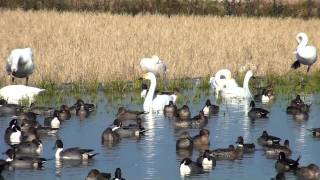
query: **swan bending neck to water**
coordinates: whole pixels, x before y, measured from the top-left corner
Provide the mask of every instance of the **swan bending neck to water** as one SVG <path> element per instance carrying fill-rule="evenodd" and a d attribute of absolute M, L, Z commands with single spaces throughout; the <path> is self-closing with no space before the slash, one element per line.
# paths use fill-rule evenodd
<path fill-rule="evenodd" d="M 234 79 L 233 79 L 231 75 L 231 71 L 227 69 L 221 69 L 216 73 L 214 77 L 211 77 L 209 82 L 216 95 L 217 98 L 219 91 L 225 88 L 229 88 L 238 87 L 238 85 Z"/>
<path fill-rule="evenodd" d="M 246 74 L 244 79 L 243 86 L 244 87 L 231 87 L 223 89 L 222 88 L 221 95 L 222 97 L 227 98 L 236 98 L 247 99 L 251 98 L 252 100 L 252 95 L 249 88 L 249 81 L 252 76 L 253 76 L 253 73 L 250 69 Z"/>
<path fill-rule="evenodd" d="M 306 45 L 308 44 L 308 38 L 306 34 L 302 32 L 301 32 L 297 34 L 296 39 L 298 43 L 297 49 L 294 53 L 296 54 L 296 61 L 292 64 L 291 68 L 296 69 L 300 67 L 300 64 L 303 64 L 308 66 L 307 72 L 309 72 L 311 65 L 315 63 L 317 59 L 317 51 L 315 47 L 310 45 Z"/>
<path fill-rule="evenodd" d="M 168 102 L 173 100 L 173 97 L 169 95 L 156 95 L 154 98 L 154 95 L 156 87 L 156 79 L 155 75 L 151 72 L 149 72 L 143 75 L 144 80 L 145 79 L 147 79 L 151 81 L 149 89 L 144 102 L 143 107 L 144 111 L 146 112 L 159 111 L 163 111 L 164 107 L 164 106 L 169 104 L 170 103 Z"/>

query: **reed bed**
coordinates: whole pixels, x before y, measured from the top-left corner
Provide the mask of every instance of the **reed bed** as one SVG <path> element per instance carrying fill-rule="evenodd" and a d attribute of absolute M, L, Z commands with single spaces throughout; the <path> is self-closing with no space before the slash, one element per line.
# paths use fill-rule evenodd
<path fill-rule="evenodd" d="M 293 53 L 297 44 L 295 38 L 296 34 L 302 31 L 307 33 L 312 44 L 320 48 L 320 19 L 314 19 L 307 20 L 288 18 L 259 18 L 237 17 L 193 16 L 178 16 L 144 15 L 131 16 L 127 15 L 114 15 L 106 13 L 80 12 L 33 11 L 11 10 L 1 9 L 0 14 L 0 59 L 0 66 L 4 69 L 0 72 L 0 76 L 4 81 L 7 76 L 5 69 L 5 61 L 12 49 L 22 47 L 33 47 L 35 62 L 37 67 L 30 79 L 31 84 L 37 84 L 44 81 L 49 81 L 56 84 L 84 82 L 91 82 L 107 83 L 113 81 L 121 81 L 134 80 L 142 74 L 139 65 L 140 58 L 157 55 L 167 63 L 169 69 L 168 76 L 171 79 L 190 77 L 191 78 L 212 75 L 221 68 L 227 68 L 236 73 L 242 73 L 249 69 L 254 70 L 255 75 L 283 75 L 291 71 L 290 66 L 295 58 Z M 319 71 L 319 62 L 312 67 L 312 72 Z M 306 71 L 305 66 L 299 71 Z"/>

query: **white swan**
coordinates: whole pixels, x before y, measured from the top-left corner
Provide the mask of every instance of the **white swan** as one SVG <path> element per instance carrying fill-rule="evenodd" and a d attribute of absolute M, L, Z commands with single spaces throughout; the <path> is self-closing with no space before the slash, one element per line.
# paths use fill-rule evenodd
<path fill-rule="evenodd" d="M 225 98 L 232 98 L 245 99 L 252 98 L 252 95 L 249 88 L 249 81 L 252 76 L 253 76 L 253 73 L 250 69 L 246 74 L 244 79 L 243 86 L 244 87 L 231 87 L 225 88 L 221 90 L 221 96 Z"/>
<path fill-rule="evenodd" d="M 221 69 L 216 73 L 214 77 L 211 77 L 209 82 L 211 86 L 211 87 L 218 96 L 219 91 L 225 88 L 231 88 L 238 87 L 238 85 L 234 79 L 233 79 L 231 75 L 231 71 L 227 69 Z"/>
<path fill-rule="evenodd" d="M 159 111 L 163 111 L 164 107 L 164 106 L 169 104 L 169 101 L 173 101 L 173 97 L 169 95 L 160 95 L 158 94 L 154 96 L 155 91 L 156 87 L 156 79 L 155 75 L 151 72 L 149 72 L 143 75 L 144 80 L 145 79 L 147 79 L 151 81 L 151 83 L 147 94 L 143 105 L 143 108 L 145 112 Z"/>
<path fill-rule="evenodd" d="M 6 69 L 7 73 L 12 77 L 11 82 L 14 83 L 14 78 L 26 78 L 26 85 L 28 85 L 28 81 L 29 77 L 33 72 L 35 68 L 35 66 L 33 60 L 33 56 L 32 49 L 30 48 L 26 48 L 22 49 L 16 49 L 12 50 L 7 60 Z"/>
<path fill-rule="evenodd" d="M 33 101 L 34 103 L 34 97 L 45 90 L 46 89 L 41 89 L 39 88 L 22 85 L 9 85 L 0 89 L 0 96 L 6 100 L 7 100 L 8 103 L 17 104 L 23 99 L 28 99 L 30 105 Z"/>
<path fill-rule="evenodd" d="M 158 56 L 154 55 L 150 58 L 142 58 L 140 62 L 140 66 L 143 71 L 146 72 L 151 72 L 155 74 L 164 75 L 166 74 L 167 68 L 165 63 L 161 60 L 160 60 Z"/>
<path fill-rule="evenodd" d="M 317 59 L 317 51 L 315 47 L 310 45 L 307 45 L 308 41 L 308 38 L 306 34 L 302 32 L 301 32 L 297 34 L 296 39 L 298 43 L 297 49 L 294 53 L 296 54 L 296 58 L 297 60 L 293 63 L 291 67 L 294 69 L 296 69 L 300 67 L 300 64 L 303 64 L 308 66 L 307 72 L 309 72 L 311 65 L 315 63 Z"/>

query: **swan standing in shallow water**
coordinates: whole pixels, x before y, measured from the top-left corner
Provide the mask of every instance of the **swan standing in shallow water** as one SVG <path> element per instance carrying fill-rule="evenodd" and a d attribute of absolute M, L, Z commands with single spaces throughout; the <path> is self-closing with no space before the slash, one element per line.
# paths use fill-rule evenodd
<path fill-rule="evenodd" d="M 211 86 L 216 94 L 217 96 L 219 92 L 219 91 L 225 88 L 229 88 L 238 87 L 238 85 L 234 79 L 233 79 L 231 75 L 231 71 L 227 69 L 221 69 L 216 73 L 214 77 L 211 77 L 209 82 Z"/>
<path fill-rule="evenodd" d="M 39 88 L 22 85 L 9 85 L 0 89 L 0 96 L 7 100 L 8 103 L 15 104 L 19 104 L 19 100 L 20 101 L 23 99 L 28 99 L 30 104 L 34 101 L 34 97 L 44 91 L 45 91 L 45 89 L 41 89 Z"/>
<path fill-rule="evenodd" d="M 232 98 L 247 99 L 252 98 L 252 95 L 249 88 L 249 81 L 252 76 L 253 76 L 253 73 L 250 69 L 246 74 L 244 79 L 243 86 L 244 87 L 228 87 L 221 90 L 221 96 L 225 98 Z"/>
<path fill-rule="evenodd" d="M 26 85 L 28 85 L 28 81 L 29 77 L 33 72 L 35 68 L 35 66 L 33 60 L 33 56 L 32 49 L 30 48 L 26 48 L 22 49 L 16 49 L 12 50 L 7 60 L 6 69 L 7 73 L 11 76 L 11 83 L 14 83 L 14 78 L 26 78 Z"/>
<path fill-rule="evenodd" d="M 294 69 L 296 69 L 300 67 L 300 64 L 303 64 L 308 66 L 307 72 L 309 72 L 311 65 L 315 63 L 317 59 L 317 51 L 315 47 L 313 46 L 307 45 L 308 41 L 308 38 L 306 34 L 302 32 L 301 32 L 297 34 L 296 39 L 298 43 L 297 49 L 294 53 L 296 54 L 296 58 L 297 60 L 293 63 L 291 67 Z"/>
<path fill-rule="evenodd" d="M 167 68 L 165 63 L 161 60 L 160 60 L 158 56 L 154 55 L 150 58 L 142 58 L 140 62 L 140 66 L 143 71 L 146 72 L 152 72 L 152 73 L 161 75 L 165 76 L 166 74 Z"/>
<path fill-rule="evenodd" d="M 143 75 L 144 80 L 145 79 L 147 79 L 151 81 L 151 83 L 147 94 L 143 105 L 143 108 L 145 112 L 159 111 L 163 111 L 165 105 L 168 105 L 170 101 L 173 101 L 173 97 L 169 95 L 161 95 L 157 94 L 154 98 L 154 95 L 156 87 L 156 79 L 155 75 L 151 72 L 149 72 Z"/>

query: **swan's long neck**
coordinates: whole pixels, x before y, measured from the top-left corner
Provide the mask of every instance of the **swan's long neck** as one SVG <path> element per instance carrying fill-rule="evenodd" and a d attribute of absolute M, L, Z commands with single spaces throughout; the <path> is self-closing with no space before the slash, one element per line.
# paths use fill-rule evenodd
<path fill-rule="evenodd" d="M 152 103 L 155 90 L 156 86 L 156 81 L 155 77 L 154 77 L 150 79 L 151 83 L 147 94 L 143 105 L 144 109 L 144 111 L 148 112 L 150 111 L 152 107 Z"/>
<path fill-rule="evenodd" d="M 249 96 L 252 97 L 249 87 L 249 81 L 251 77 L 251 75 L 247 74 L 246 74 L 244 79 L 243 86 L 244 89 Z"/>
<path fill-rule="evenodd" d="M 302 47 L 306 47 L 308 42 L 308 37 L 306 35 L 302 35 L 298 37 L 297 39 L 298 43 L 299 43 L 298 48 Z M 300 37 L 301 39 L 298 38 Z"/>

